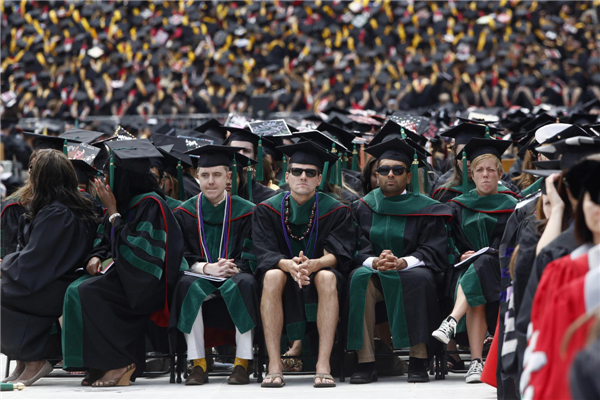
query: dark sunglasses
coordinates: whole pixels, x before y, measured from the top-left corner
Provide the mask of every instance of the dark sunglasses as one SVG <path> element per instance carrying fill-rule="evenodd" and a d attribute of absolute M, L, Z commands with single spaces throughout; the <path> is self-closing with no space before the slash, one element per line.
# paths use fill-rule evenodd
<path fill-rule="evenodd" d="M 389 175 L 389 172 L 392 171 L 395 176 L 400 176 L 404 174 L 407 169 L 406 167 L 402 166 L 395 166 L 391 167 L 387 166 L 382 166 L 377 168 L 376 172 L 380 174 L 381 175 L 385 176 Z"/>
<path fill-rule="evenodd" d="M 309 169 L 295 168 L 291 168 L 290 171 L 291 172 L 293 176 L 301 176 L 304 171 L 304 174 L 305 172 L 307 177 L 312 178 L 316 176 L 318 171 L 315 169 Z"/>

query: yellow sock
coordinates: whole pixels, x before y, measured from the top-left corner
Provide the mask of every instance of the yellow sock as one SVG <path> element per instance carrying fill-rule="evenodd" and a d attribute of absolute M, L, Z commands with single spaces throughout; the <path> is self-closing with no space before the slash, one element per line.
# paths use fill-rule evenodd
<path fill-rule="evenodd" d="M 194 359 L 192 363 L 193 365 L 193 367 L 198 366 L 200 366 L 206 373 L 207 367 L 207 363 L 205 358 L 200 358 L 202 359 Z"/>
<path fill-rule="evenodd" d="M 236 357 L 234 363 L 234 369 L 235 367 L 235 366 L 240 365 L 245 369 L 247 370 L 248 366 L 248 360 L 244 359 L 241 359 Z"/>

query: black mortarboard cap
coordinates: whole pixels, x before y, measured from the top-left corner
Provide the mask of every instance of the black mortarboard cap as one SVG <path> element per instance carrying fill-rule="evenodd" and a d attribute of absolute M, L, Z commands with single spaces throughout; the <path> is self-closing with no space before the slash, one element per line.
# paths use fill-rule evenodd
<path fill-rule="evenodd" d="M 161 153 L 155 148 L 149 140 L 145 139 L 136 139 L 132 140 L 123 140 L 106 142 L 107 146 L 111 149 L 114 160 L 116 165 L 128 170 L 139 173 L 148 173 L 150 168 L 150 162 L 149 158 L 163 157 Z"/>
<path fill-rule="evenodd" d="M 480 124 L 468 123 L 462 123 L 451 128 L 439 136 L 455 139 L 455 145 L 466 144 L 473 138 L 485 138 L 486 134 L 486 129 L 489 129 L 490 136 L 500 131 L 499 129 Z"/>
<path fill-rule="evenodd" d="M 600 176 L 600 161 L 598 160 L 587 159 L 580 162 L 572 167 L 570 171 L 565 175 L 565 179 L 573 196 L 579 198 L 583 192 L 589 192 L 591 198 L 596 204 L 600 205 L 600 179 L 597 178 Z"/>
<path fill-rule="evenodd" d="M 547 161 L 537 161 L 532 164 L 537 168 L 534 170 L 530 170 L 526 169 L 522 171 L 535 176 L 543 177 L 547 177 L 555 173 L 561 173 L 560 164 L 560 160 L 551 160 Z"/>
<path fill-rule="evenodd" d="M 75 128 L 76 129 L 71 129 L 61 134 L 59 137 L 66 139 L 70 141 L 79 142 L 83 143 L 90 144 L 97 140 L 101 137 L 105 135 L 105 133 Z"/>
<path fill-rule="evenodd" d="M 221 123 L 215 119 L 210 119 L 199 126 L 193 129 L 194 131 L 205 134 L 213 138 L 220 143 L 221 143 L 225 140 L 227 132 Z"/>
<path fill-rule="evenodd" d="M 312 165 L 323 171 L 323 167 L 326 162 L 333 163 L 338 160 L 337 156 L 328 152 L 318 145 L 308 141 L 302 141 L 292 145 L 279 146 L 276 148 L 289 157 L 288 165 L 294 163 L 299 164 Z"/>
<path fill-rule="evenodd" d="M 502 155 L 508 148 L 512 142 L 505 140 L 487 139 L 475 137 L 468 142 L 463 149 L 467 156 L 468 160 L 472 162 L 474 160 L 478 157 L 485 154 L 491 154 L 495 156 L 499 159 L 501 159 Z"/>
<path fill-rule="evenodd" d="M 380 160 L 386 159 L 391 160 L 400 161 L 405 164 L 409 169 L 416 153 L 420 166 L 424 167 L 425 165 L 426 156 L 413 147 L 408 142 L 397 137 L 391 139 L 373 146 L 369 146 L 365 151 L 367 153 Z"/>
<path fill-rule="evenodd" d="M 327 151 L 331 151 L 333 144 L 335 143 L 337 151 L 347 152 L 350 150 L 345 146 L 335 137 L 326 131 L 310 130 L 294 133 L 293 136 L 294 137 L 300 138 L 301 141 L 310 141 L 320 146 Z"/>
<path fill-rule="evenodd" d="M 427 139 L 417 134 L 411 130 L 403 127 L 392 120 L 390 120 L 382 127 L 369 144 L 369 146 L 374 146 L 386 142 L 395 138 L 409 140 L 409 144 L 417 149 L 420 153 L 428 155 L 430 154 L 419 144 L 424 141 L 426 144 Z M 404 131 L 406 137 L 401 136 L 403 131 Z"/>
<path fill-rule="evenodd" d="M 185 153 L 188 151 L 185 139 L 173 136 L 169 136 L 156 133 L 152 133 L 152 141 L 155 147 L 159 148 L 160 151 L 162 147 L 172 145 L 172 147 L 167 151 L 161 151 L 166 158 L 167 156 L 176 160 L 174 163 L 176 167 L 177 161 L 180 161 L 188 167 L 192 167 L 192 161 L 189 155 Z M 166 171 L 170 173 L 172 172 Z"/>
<path fill-rule="evenodd" d="M 193 156 L 199 156 L 197 164 L 199 168 L 208 168 L 218 166 L 223 166 L 230 167 L 230 161 L 235 157 L 237 157 L 237 152 L 244 148 L 219 145 L 207 145 L 190 150 L 186 153 Z"/>
<path fill-rule="evenodd" d="M 542 146 L 536 149 L 539 153 L 554 155 L 555 159 L 560 154 L 560 166 L 563 171 L 571 168 L 578 162 L 587 155 L 600 153 L 600 138 L 596 137 L 580 136 L 567 138 L 548 145 Z"/>
<path fill-rule="evenodd" d="M 331 124 L 327 122 L 321 122 L 317 127 L 317 131 L 323 132 L 323 131 L 327 132 L 333 136 L 351 152 L 353 148 L 353 141 L 356 137 L 355 135 L 347 130 Z"/>

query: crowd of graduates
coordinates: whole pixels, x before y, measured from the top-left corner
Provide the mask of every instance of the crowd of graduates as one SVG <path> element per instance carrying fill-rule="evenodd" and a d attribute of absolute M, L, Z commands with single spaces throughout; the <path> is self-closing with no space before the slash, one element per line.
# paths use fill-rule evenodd
<path fill-rule="evenodd" d="M 580 109 L 542 111 L 478 109 L 448 122 L 417 115 L 366 116 L 354 121 L 349 111 L 333 107 L 293 126 L 283 121 L 251 121 L 244 127 L 228 126 L 211 119 L 188 131 L 167 124 L 153 125 L 133 135 L 121 126 L 111 133 L 72 127 L 63 132 L 20 132 L 17 125 L 10 128 L 13 141 L 29 149 L 24 186 L 12 190 L 2 207 L 2 352 L 18 363 L 6 381 L 31 384 L 50 373 L 58 362 L 67 371 L 86 371 L 83 386 L 105 387 L 126 385 L 144 372 L 147 350 L 166 351 L 164 340 L 168 335 L 173 350 L 188 356 L 187 386 L 209 382 L 208 350 L 226 343 L 235 346 L 235 362 L 228 384 L 249 384 L 250 363 L 263 340 L 269 359 L 262 387 L 284 387 L 285 373 L 310 368 L 297 357 L 306 353 L 316 356 L 314 387 L 335 387 L 331 361 L 334 342 L 352 355 L 350 384 L 375 383 L 387 364 L 375 359 L 377 341 L 392 349 L 408 349 L 407 381 L 429 382 L 429 365 L 437 358 L 436 368 L 465 374 L 466 383 L 485 382 L 497 387 L 499 398 L 596 398 L 600 391 L 589 366 L 597 364 L 600 254 L 600 129 L 595 116 Z M 22 152 L 5 146 L 15 164 Z"/>
<path fill-rule="evenodd" d="M 2 104 L 5 117 L 48 117 L 73 120 L 92 115 L 166 115 L 200 113 L 253 112 L 256 98 L 268 96 L 271 111 L 320 111 L 332 105 L 344 108 L 383 110 L 403 110 L 436 105 L 462 109 L 470 106 L 491 107 L 521 106 L 531 108 L 542 103 L 570 107 L 600 98 L 600 55 L 598 51 L 598 4 L 593 1 L 447 1 L 316 1 L 232 2 L 188 1 L 3 1 L 2 5 L 2 76 L 1 80 Z"/>

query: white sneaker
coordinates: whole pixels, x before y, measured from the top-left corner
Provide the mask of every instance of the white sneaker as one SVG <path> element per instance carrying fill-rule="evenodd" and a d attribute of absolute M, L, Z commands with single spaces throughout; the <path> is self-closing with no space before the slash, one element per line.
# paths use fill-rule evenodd
<path fill-rule="evenodd" d="M 466 375 L 466 383 L 481 383 L 481 376 L 483 369 L 483 364 L 480 360 L 476 359 L 471 362 L 469 369 Z"/>
<path fill-rule="evenodd" d="M 456 331 L 457 323 L 452 317 L 449 317 L 445 320 L 444 320 L 438 329 L 432 333 L 432 336 L 442 343 L 447 344 L 454 335 Z"/>

